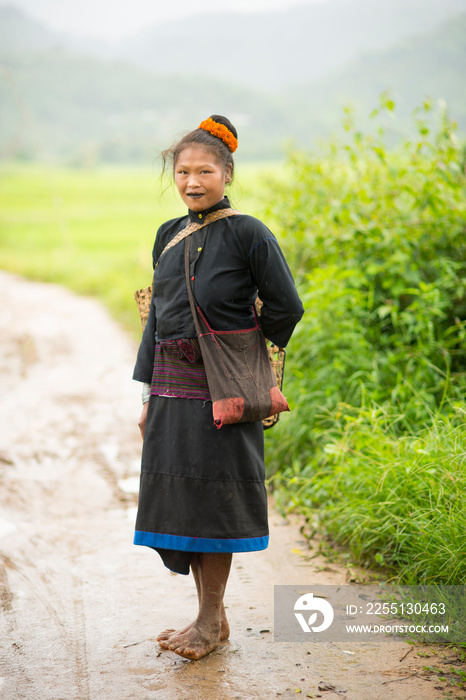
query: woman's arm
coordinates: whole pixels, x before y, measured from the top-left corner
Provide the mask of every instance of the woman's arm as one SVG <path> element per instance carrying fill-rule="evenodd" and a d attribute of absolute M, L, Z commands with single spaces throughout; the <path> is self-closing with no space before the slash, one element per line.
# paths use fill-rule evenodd
<path fill-rule="evenodd" d="M 257 286 L 259 296 L 263 304 L 261 311 L 261 325 L 265 336 L 278 346 L 285 347 L 289 340 L 296 325 L 303 316 L 304 309 L 296 288 L 291 272 L 275 237 L 269 236 L 253 249 L 249 257 L 249 263 L 250 269 Z"/>
<path fill-rule="evenodd" d="M 140 430 L 141 436 L 144 439 L 146 421 L 147 417 L 149 402 L 145 402 L 147 403 L 144 403 L 140 418 L 138 422 L 138 426 Z"/>

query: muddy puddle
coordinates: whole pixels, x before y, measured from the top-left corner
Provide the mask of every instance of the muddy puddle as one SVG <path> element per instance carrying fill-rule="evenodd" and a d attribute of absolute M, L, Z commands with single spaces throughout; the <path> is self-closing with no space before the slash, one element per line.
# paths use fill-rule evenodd
<path fill-rule="evenodd" d="M 182 627 L 196 615 L 196 597 L 192 579 L 168 573 L 151 550 L 132 546 L 140 447 L 137 420 L 140 409 L 139 387 L 130 380 L 136 348 L 98 304 L 55 286 L 31 283 L 0 272 L 0 648 L 0 699 L 13 700 L 241 700 L 301 697 L 358 700 L 430 700 L 465 696 L 424 668 L 435 665 L 447 668 L 452 650 L 411 647 L 404 642 L 349 644 L 276 643 L 273 637 L 273 584 L 346 583 L 348 571 L 318 556 L 307 561 L 299 552 L 307 552 L 296 522 L 284 522 L 271 508 L 271 546 L 264 552 L 234 556 L 226 600 L 232 638 L 200 661 L 187 661 L 168 651 L 161 651 L 154 638 L 165 627 Z"/>

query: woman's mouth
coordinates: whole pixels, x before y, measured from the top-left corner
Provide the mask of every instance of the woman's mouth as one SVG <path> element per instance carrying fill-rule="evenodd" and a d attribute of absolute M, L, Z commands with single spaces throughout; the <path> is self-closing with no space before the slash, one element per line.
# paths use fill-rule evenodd
<path fill-rule="evenodd" d="M 198 198 L 203 196 L 203 193 L 187 193 L 187 196 L 193 198 Z"/>

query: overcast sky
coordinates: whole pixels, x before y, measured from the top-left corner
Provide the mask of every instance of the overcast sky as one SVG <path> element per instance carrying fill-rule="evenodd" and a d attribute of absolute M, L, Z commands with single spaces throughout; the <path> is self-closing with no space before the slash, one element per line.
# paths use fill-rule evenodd
<path fill-rule="evenodd" d="M 134 33 L 156 22 L 183 17 L 197 13 L 226 11 L 251 12 L 279 9 L 298 4 L 307 4 L 313 2 L 323 2 L 327 0 L 231 0 L 221 3 L 210 0 L 0 0 L 0 4 L 14 5 L 22 9 L 30 16 L 43 21 L 50 27 L 83 36 L 90 36 L 110 40 Z"/>

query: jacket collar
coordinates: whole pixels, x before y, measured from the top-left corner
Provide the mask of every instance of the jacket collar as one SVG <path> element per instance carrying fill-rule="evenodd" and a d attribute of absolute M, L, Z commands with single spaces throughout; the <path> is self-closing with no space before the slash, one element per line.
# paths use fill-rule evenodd
<path fill-rule="evenodd" d="M 221 201 L 209 208 L 205 210 L 200 212 L 196 212 L 189 209 L 188 211 L 190 222 L 203 223 L 207 214 L 220 209 L 228 208 L 231 206 L 228 197 L 225 196 Z"/>

